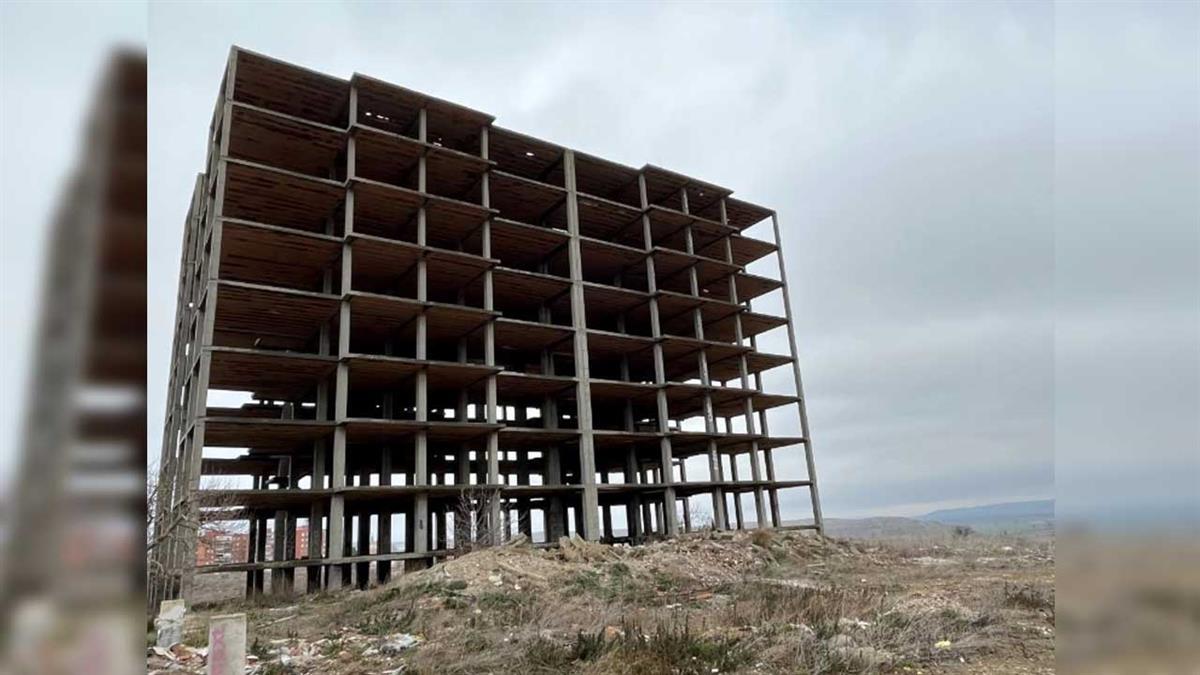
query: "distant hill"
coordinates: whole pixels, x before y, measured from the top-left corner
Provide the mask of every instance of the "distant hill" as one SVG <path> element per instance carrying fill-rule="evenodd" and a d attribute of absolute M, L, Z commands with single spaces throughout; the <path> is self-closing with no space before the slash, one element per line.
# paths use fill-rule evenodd
<path fill-rule="evenodd" d="M 929 522 L 903 517 L 869 517 L 871 518 L 851 519 L 825 518 L 826 534 L 835 538 L 875 540 L 920 538 L 925 537 L 938 537 L 950 534 L 953 530 L 953 526 L 936 522 Z"/>
<path fill-rule="evenodd" d="M 981 531 L 991 532 L 1004 531 L 1013 532 L 1046 531 L 1053 530 L 1055 519 L 1055 501 L 1051 499 L 993 504 L 961 508 L 937 510 L 918 517 L 922 522 L 952 525 L 966 525 Z"/>
<path fill-rule="evenodd" d="M 939 510 L 915 517 L 872 517 L 855 519 L 825 518 L 826 534 L 838 538 L 872 540 L 931 538 L 953 535 L 957 526 L 967 526 L 980 533 L 989 534 L 1003 533 L 1028 536 L 1054 535 L 1055 500 L 1038 500 Z M 794 521 L 786 524 L 804 524 L 811 521 Z"/>

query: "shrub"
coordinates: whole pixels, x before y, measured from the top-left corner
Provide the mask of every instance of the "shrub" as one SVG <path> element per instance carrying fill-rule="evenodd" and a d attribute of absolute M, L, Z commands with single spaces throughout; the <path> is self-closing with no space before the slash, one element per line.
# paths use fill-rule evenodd
<path fill-rule="evenodd" d="M 769 530 L 763 529 L 757 529 L 751 534 L 750 539 L 751 543 L 754 545 L 765 549 L 769 547 L 773 540 L 773 535 Z"/>

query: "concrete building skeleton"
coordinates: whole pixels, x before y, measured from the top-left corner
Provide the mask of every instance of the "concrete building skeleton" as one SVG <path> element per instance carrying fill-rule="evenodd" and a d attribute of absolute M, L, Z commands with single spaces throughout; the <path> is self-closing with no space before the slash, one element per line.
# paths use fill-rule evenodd
<path fill-rule="evenodd" d="M 302 568 L 309 591 L 389 579 L 393 562 L 414 568 L 453 554 L 479 538 L 502 540 L 518 529 L 543 545 L 572 534 L 600 542 L 668 535 L 695 528 L 780 527 L 779 490 L 808 489 L 817 530 L 822 524 L 775 212 L 731 197 L 730 190 L 650 165 L 635 169 L 501 128 L 486 114 L 356 73 L 348 82 L 234 47 L 210 124 L 207 170 L 198 176 L 185 230 L 162 457 L 162 523 L 238 520 L 248 523 L 252 543 L 247 562 L 197 568 L 184 535 L 156 554 L 167 573 L 153 584 L 151 601 L 188 594 L 196 573 L 245 572 L 247 593 L 263 592 L 267 569 L 275 592 L 291 592 Z M 772 453 L 785 447 L 804 451 L 809 475 L 803 480 L 778 480 Z M 771 436 L 766 411 L 793 404 L 798 410 L 800 436 Z M 793 371 L 796 396 L 763 392 L 763 371 L 786 365 Z M 756 335 L 786 326 L 791 354 L 758 352 Z M 777 290 L 783 295 L 784 318 L 753 311 L 750 301 Z M 236 408 L 211 405 L 210 391 L 247 392 L 253 400 Z M 202 476 L 249 476 L 250 488 L 202 487 Z M 745 272 L 747 264 L 775 255 L 779 280 Z M 308 526 L 310 557 L 296 559 L 293 534 L 301 521 Z M 769 220 L 774 242 L 748 237 L 742 231 Z M 245 448 L 237 458 L 205 457 L 205 449 Z M 697 504 L 711 502 L 711 522 L 702 523 Z"/>
<path fill-rule="evenodd" d="M 10 494 L 5 495 L 4 522 L 0 528 L 0 637 L 24 636 L 25 644 L 0 645 L 29 649 L 30 635 L 51 628 L 58 647 L 100 625 L 125 626 L 112 610 L 137 597 L 145 575 L 139 541 L 144 530 L 142 470 L 146 455 L 146 55 L 132 50 L 117 50 L 107 57 L 84 116 L 78 154 L 60 192 L 48 229 L 22 436 Z M 25 604 L 38 608 L 30 616 L 43 618 L 52 606 L 55 623 L 35 620 L 24 634 L 10 624 Z M 97 669 L 118 662 L 126 645 L 114 643 L 114 648 L 93 652 Z M 12 232 L 34 237 L 35 223 L 11 224 Z"/>

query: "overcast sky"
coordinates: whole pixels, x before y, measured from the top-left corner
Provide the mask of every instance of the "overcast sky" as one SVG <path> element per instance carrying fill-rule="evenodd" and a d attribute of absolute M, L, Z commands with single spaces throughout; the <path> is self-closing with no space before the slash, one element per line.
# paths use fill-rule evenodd
<path fill-rule="evenodd" d="M 1200 493 L 1200 263 L 1199 12 L 1195 3 L 1111 6 L 1022 3 L 861 3 L 773 5 L 353 4 L 154 5 L 150 10 L 149 375 L 151 453 L 158 453 L 181 230 L 195 173 L 204 166 L 205 134 L 230 44 L 235 44 L 343 78 L 361 72 L 493 113 L 500 125 L 636 166 L 650 162 L 723 185 L 779 212 L 826 516 L 913 515 L 939 507 L 1054 496 L 1057 448 L 1060 502 L 1076 512 L 1110 508 L 1120 476 L 1158 474 L 1124 491 L 1127 505 L 1194 509 Z M 800 453 L 778 453 L 780 477 L 803 476 Z M 767 388 L 790 392 L 790 373 L 777 368 Z M 784 504 L 792 518 L 807 515 L 801 493 Z M 781 420 L 773 433 L 796 433 Z M 777 338 L 763 349 L 787 351 Z"/>

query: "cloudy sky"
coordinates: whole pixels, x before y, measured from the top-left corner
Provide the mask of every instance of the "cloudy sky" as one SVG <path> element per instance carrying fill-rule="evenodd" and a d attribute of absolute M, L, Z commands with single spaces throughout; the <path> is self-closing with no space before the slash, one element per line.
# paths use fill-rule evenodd
<path fill-rule="evenodd" d="M 912 515 L 938 507 L 1055 496 L 1056 466 L 1060 508 L 1090 514 L 1124 503 L 1129 509 L 1195 509 L 1200 499 L 1200 208 L 1195 192 L 1200 176 L 1200 11 L 1195 3 L 1099 5 L 1032 3 L 861 3 L 768 4 L 453 4 L 153 5 L 148 24 L 150 65 L 149 338 L 150 447 L 156 452 L 168 361 L 181 227 L 195 173 L 203 167 L 205 132 L 231 43 L 341 77 L 361 72 L 491 112 L 500 125 L 636 166 L 650 162 L 723 185 L 779 212 L 825 513 L 830 516 Z M 802 458 L 779 454 L 781 476 L 802 476 Z M 779 368 L 767 388 L 789 392 L 791 375 Z M 775 433 L 795 433 L 793 417 L 773 421 Z M 791 517 L 807 515 L 799 493 L 787 505 Z M 787 351 L 780 335 L 763 349 Z"/>

